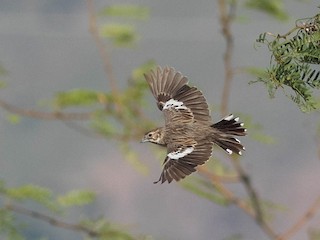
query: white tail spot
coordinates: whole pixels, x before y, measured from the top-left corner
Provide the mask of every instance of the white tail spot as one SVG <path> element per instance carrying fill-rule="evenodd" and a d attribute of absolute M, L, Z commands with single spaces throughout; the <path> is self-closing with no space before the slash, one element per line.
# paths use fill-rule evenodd
<path fill-rule="evenodd" d="M 228 149 L 225 149 L 228 154 L 232 154 L 233 152 L 233 151 L 227 148 Z"/>
<path fill-rule="evenodd" d="M 230 114 L 230 115 L 224 118 L 224 120 L 229 121 L 232 119 L 233 119 L 234 115 L 233 117 L 233 114 Z"/>

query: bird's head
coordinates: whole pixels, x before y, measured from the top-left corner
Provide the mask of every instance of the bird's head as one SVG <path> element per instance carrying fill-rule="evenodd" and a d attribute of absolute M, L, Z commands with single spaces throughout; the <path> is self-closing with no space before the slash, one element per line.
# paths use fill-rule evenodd
<path fill-rule="evenodd" d="M 149 142 L 157 144 L 164 145 L 163 138 L 163 128 L 158 128 L 153 130 L 152 130 L 146 133 L 141 141 L 142 143 L 145 142 Z"/>

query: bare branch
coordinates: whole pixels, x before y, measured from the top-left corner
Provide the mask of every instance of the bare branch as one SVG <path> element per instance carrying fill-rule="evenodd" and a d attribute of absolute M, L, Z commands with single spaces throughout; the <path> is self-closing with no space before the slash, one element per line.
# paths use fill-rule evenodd
<path fill-rule="evenodd" d="M 231 25 L 234 15 L 236 5 L 236 1 L 230 1 L 230 8 L 229 13 L 227 9 L 228 1 L 224 0 L 218 0 L 219 11 L 220 15 L 220 23 L 222 27 L 222 33 L 226 41 L 226 49 L 224 55 L 224 83 L 221 102 L 221 112 L 222 116 L 227 115 L 228 111 L 228 106 L 230 93 L 231 89 L 231 85 L 233 78 L 232 58 L 234 45 L 233 41 L 233 37 L 231 31 Z"/>
<path fill-rule="evenodd" d="M 299 218 L 295 224 L 285 232 L 279 236 L 276 240 L 285 240 L 289 239 L 297 232 L 309 222 L 316 214 L 320 209 L 320 195 L 311 205 L 303 215 Z"/>
<path fill-rule="evenodd" d="M 234 73 L 232 65 L 232 59 L 234 44 L 234 42 L 231 30 L 231 25 L 234 18 L 236 6 L 236 1 L 231 1 L 228 5 L 228 1 L 224 0 L 218 0 L 219 9 L 220 17 L 220 23 L 222 27 L 222 33 L 225 39 L 226 43 L 226 50 L 224 54 L 224 65 L 225 75 L 221 105 L 221 112 L 222 116 L 227 115 L 228 111 L 228 105 L 231 88 L 231 84 L 233 79 L 233 75 Z M 249 177 L 245 172 L 240 163 L 235 159 L 233 159 L 232 162 L 236 170 L 239 175 L 241 180 L 245 187 L 250 198 L 255 211 L 254 217 L 259 225 L 263 224 L 262 214 L 258 198 L 256 192 L 252 186 Z M 228 6 L 230 7 L 228 11 Z"/>
<path fill-rule="evenodd" d="M 100 235 L 100 233 L 90 229 L 80 224 L 73 224 L 61 221 L 54 218 L 41 213 L 24 208 L 23 207 L 11 204 L 9 204 L 4 207 L 8 210 L 21 214 L 40 220 L 48 223 L 53 226 L 59 227 L 65 229 L 84 233 L 91 237 L 96 237 Z"/>
<path fill-rule="evenodd" d="M 106 46 L 101 39 L 99 33 L 96 16 L 94 8 L 94 1 L 92 0 L 87 0 L 87 8 L 89 20 L 89 31 L 94 39 L 104 64 L 104 70 L 108 78 L 110 88 L 113 93 L 117 93 L 118 91 L 116 81 L 116 79 L 113 72 L 113 68 L 111 63 L 110 58 L 106 49 Z"/>
<path fill-rule="evenodd" d="M 248 194 L 254 209 L 255 209 L 255 218 L 258 224 L 259 224 L 264 221 L 262 213 L 258 196 L 256 192 L 251 183 L 250 178 L 244 170 L 241 165 L 238 159 L 232 159 L 232 161 L 233 165 L 237 172 L 240 176 L 241 181 L 243 184 Z"/>
<path fill-rule="evenodd" d="M 47 120 L 62 120 L 66 121 L 71 120 L 90 120 L 93 115 L 93 112 L 79 113 L 64 113 L 59 111 L 53 112 L 43 112 L 27 109 L 20 108 L 16 106 L 10 104 L 3 100 L 0 100 L 0 107 L 6 110 L 11 113 L 26 117 L 34 118 L 38 119 Z"/>
<path fill-rule="evenodd" d="M 234 204 L 241 209 L 248 215 L 254 219 L 256 219 L 256 210 L 254 209 L 244 201 L 236 196 L 221 183 L 218 178 L 212 177 L 212 173 L 209 172 L 206 168 L 201 166 L 202 167 L 198 167 L 198 171 L 203 175 L 210 179 L 214 187 L 230 202 Z M 257 223 L 262 229 L 270 238 L 271 239 L 276 239 L 277 235 L 273 230 L 266 222 L 262 221 L 256 221 Z"/>
<path fill-rule="evenodd" d="M 205 167 L 201 165 L 197 167 L 197 171 L 202 174 L 203 174 L 207 177 L 211 179 L 214 179 L 220 182 L 227 183 L 239 183 L 240 179 L 239 176 L 235 175 L 236 176 L 225 176 L 217 175 L 211 172 Z"/>

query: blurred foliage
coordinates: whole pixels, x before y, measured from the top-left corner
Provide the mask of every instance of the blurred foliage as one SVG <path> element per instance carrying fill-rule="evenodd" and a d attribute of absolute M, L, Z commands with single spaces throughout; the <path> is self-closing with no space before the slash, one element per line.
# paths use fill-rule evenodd
<path fill-rule="evenodd" d="M 113 16 L 116 17 L 132 19 L 136 20 L 147 20 L 149 17 L 149 10 L 147 7 L 143 6 L 125 4 L 121 5 L 117 4 L 118 5 L 112 5 L 104 8 L 100 11 L 100 15 L 103 16 L 109 17 Z"/>
<path fill-rule="evenodd" d="M 123 226 L 116 226 L 115 224 L 111 224 L 111 223 L 102 218 L 100 218 L 96 220 L 82 220 L 81 225 L 93 230 L 101 235 L 98 239 L 105 240 L 110 240 L 108 239 L 117 240 L 132 240 L 137 239 L 130 234 L 123 230 Z M 92 238 L 88 238 L 91 239 L 96 239 L 96 235 Z"/>
<path fill-rule="evenodd" d="M 7 121 L 11 123 L 12 124 L 19 124 L 21 120 L 21 117 L 19 115 L 15 114 L 7 114 L 6 117 Z"/>
<path fill-rule="evenodd" d="M 315 98 L 313 90 L 318 90 L 320 87 L 320 73 L 319 69 L 320 59 L 320 16 L 318 13 L 315 17 L 300 19 L 296 21 L 296 26 L 284 35 L 265 33 L 261 34 L 257 40 L 257 42 L 267 45 L 268 48 L 271 53 L 271 59 L 270 66 L 265 72 L 257 71 L 251 71 L 257 78 L 257 80 L 252 82 L 263 82 L 267 87 L 270 97 L 274 97 L 276 90 L 280 88 L 284 90 L 287 88 L 291 89 L 290 93 L 286 93 L 299 107 L 304 112 L 308 112 L 318 108 L 319 106 Z M 271 40 L 267 39 L 271 37 Z"/>
<path fill-rule="evenodd" d="M 85 190 L 73 190 L 68 193 L 64 195 L 60 196 L 57 197 L 57 201 L 60 205 L 64 207 L 77 206 L 81 206 L 86 205 L 92 203 L 95 199 L 95 194 L 89 191 Z"/>
<path fill-rule="evenodd" d="M 7 75 L 7 71 L 1 64 L 0 66 L 0 77 L 5 76 Z M 7 87 L 6 86 L 6 82 L 0 79 L 0 89 Z"/>
<path fill-rule="evenodd" d="M 19 229 L 23 228 L 22 227 L 16 220 L 13 213 L 1 207 L 0 208 L 0 238 L 4 238 L 10 240 L 20 240 L 25 239 L 21 233 L 20 233 Z"/>
<path fill-rule="evenodd" d="M 121 47 L 130 47 L 134 45 L 139 38 L 139 37 L 134 26 L 127 24 L 108 24 L 103 26 L 102 26 L 100 30 L 100 33 L 102 37 L 110 39 L 112 43 L 116 46 Z"/>
<path fill-rule="evenodd" d="M 15 240 L 26 239 L 22 230 L 27 226 L 26 224 L 22 225 L 18 223 L 18 218 L 14 212 L 21 213 L 21 209 L 19 205 L 31 202 L 35 203 L 49 210 L 50 215 L 45 215 L 35 210 L 24 209 L 24 214 L 39 220 L 46 218 L 49 223 L 54 225 L 54 223 L 59 224 L 59 226 L 72 226 L 72 229 L 76 229 L 85 233 L 83 239 L 104 239 L 127 240 L 142 239 L 142 238 L 134 236 L 124 229 L 123 226 L 117 226 L 108 222 L 105 218 L 100 218 L 97 220 L 87 219 L 80 219 L 77 223 L 73 224 L 62 222 L 55 218 L 57 215 L 66 214 L 66 208 L 70 207 L 87 205 L 92 203 L 95 199 L 95 194 L 89 191 L 83 190 L 72 190 L 64 195 L 56 196 L 49 189 L 29 184 L 10 188 L 6 186 L 3 181 L 0 181 L 0 237 L 6 239 Z"/>
<path fill-rule="evenodd" d="M 8 200 L 18 202 L 22 202 L 31 201 L 36 203 L 55 213 L 62 211 L 64 208 L 74 206 L 81 206 L 86 205 L 92 203 L 95 199 L 95 194 L 89 191 L 83 190 L 74 190 L 64 195 L 58 196 L 55 197 L 51 190 L 46 188 L 30 184 L 23 185 L 18 187 L 13 187 L 9 188 L 5 186 L 3 181 L 0 182 L 2 186 L 0 192 L 1 196 L 6 198 Z"/>
<path fill-rule="evenodd" d="M 95 132 L 104 137 L 122 141 L 127 141 L 140 138 L 147 129 L 154 125 L 143 114 L 141 107 L 144 105 L 144 99 L 146 91 L 148 88 L 146 81 L 144 79 L 143 74 L 155 66 L 154 61 L 148 61 L 134 70 L 129 78 L 127 88 L 124 88 L 121 92 L 113 93 L 82 89 L 77 89 L 58 93 L 52 101 L 53 107 L 59 110 L 73 107 L 84 108 L 89 107 L 93 113 L 93 116 L 90 121 L 88 127 L 93 128 Z M 133 155 L 130 155 L 131 161 Z"/>
<path fill-rule="evenodd" d="M 130 147 L 128 143 L 124 143 L 120 145 L 121 150 L 127 162 L 135 169 L 140 173 L 144 175 L 147 175 L 149 172 L 148 168 L 140 161 L 139 156 L 135 150 Z"/>
<path fill-rule="evenodd" d="M 36 186 L 30 184 L 24 185 L 14 188 L 6 188 L 2 193 L 7 197 L 10 199 L 21 202 L 28 200 L 31 200 L 49 209 L 50 210 L 55 211 L 59 208 L 58 207 L 54 202 L 52 194 L 52 192 L 48 189 L 42 187 Z"/>
<path fill-rule="evenodd" d="M 284 10 L 283 3 L 283 1 L 281 0 L 247 0 L 245 3 L 248 8 L 250 8 L 264 12 L 267 14 L 272 16 L 279 20 L 284 21 L 282 20 L 287 20 L 289 17 L 288 13 Z"/>
<path fill-rule="evenodd" d="M 103 93 L 91 90 L 85 89 L 74 89 L 69 91 L 57 93 L 54 99 L 53 103 L 56 108 L 62 109 L 68 107 L 78 107 L 91 106 L 91 105 L 99 103 L 99 96 L 103 96 Z"/>
<path fill-rule="evenodd" d="M 318 229 L 312 228 L 308 230 L 308 239 L 311 240 L 320 240 L 320 229 Z"/>
<path fill-rule="evenodd" d="M 237 113 L 237 114 L 244 123 L 244 125 L 247 129 L 248 133 L 248 136 L 252 138 L 254 140 L 261 143 L 266 144 L 274 144 L 276 143 L 276 139 L 275 139 L 271 136 L 263 132 L 263 126 L 260 124 L 259 123 L 255 123 L 250 115 L 239 113 Z"/>
<path fill-rule="evenodd" d="M 279 204 L 269 200 L 263 199 L 261 200 L 260 201 L 260 205 L 262 212 L 263 217 L 265 221 L 271 222 L 276 219 L 276 214 L 287 212 L 290 210 L 284 205 Z M 251 204 L 251 201 L 249 200 L 246 201 L 248 202 L 246 203 Z"/>
<path fill-rule="evenodd" d="M 207 170 L 211 172 L 213 174 L 217 176 L 225 177 L 230 178 L 237 178 L 237 174 L 235 170 L 231 167 L 222 159 L 220 159 L 220 155 L 214 153 L 218 150 L 221 151 L 222 156 L 225 156 L 225 154 L 224 150 L 223 150 L 217 146 L 214 146 L 214 148 L 213 153 L 214 157 L 212 157 L 207 161 L 205 165 Z"/>
<path fill-rule="evenodd" d="M 102 24 L 100 28 L 100 33 L 102 37 L 110 40 L 114 46 L 121 47 L 130 47 L 134 46 L 140 38 L 135 26 L 133 20 L 139 21 L 144 20 L 148 20 L 149 16 L 149 9 L 143 6 L 123 4 L 115 4 L 117 5 L 112 5 L 105 8 L 100 12 L 100 16 L 104 17 L 110 20 L 112 18 L 117 17 L 118 21 L 111 24 L 109 20 L 108 23 Z"/>
<path fill-rule="evenodd" d="M 7 87 L 6 86 L 6 82 L 5 82 L 1 80 L 0 81 L 0 89 L 3 88 Z"/>
<path fill-rule="evenodd" d="M 229 201 L 222 195 L 218 192 L 212 182 L 208 181 L 208 179 L 201 179 L 191 175 L 180 183 L 183 188 L 202 198 L 204 198 L 214 203 L 219 205 L 226 206 L 229 204 Z"/>

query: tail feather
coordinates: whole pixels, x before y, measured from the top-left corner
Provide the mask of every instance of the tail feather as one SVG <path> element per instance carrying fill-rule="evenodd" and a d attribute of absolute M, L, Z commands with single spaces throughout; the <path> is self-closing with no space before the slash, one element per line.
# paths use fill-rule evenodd
<path fill-rule="evenodd" d="M 220 136 L 219 138 L 214 140 L 215 144 L 216 144 L 223 149 L 229 154 L 236 153 L 239 155 L 242 155 L 242 151 L 245 150 L 244 146 L 242 145 L 238 139 L 231 137 L 222 137 Z"/>
<path fill-rule="evenodd" d="M 231 154 L 234 152 L 240 155 L 242 155 L 242 151 L 246 149 L 244 147 L 238 139 L 233 136 L 245 136 L 246 134 L 246 128 L 244 128 L 243 122 L 239 122 L 239 118 L 235 117 L 231 114 L 218 122 L 210 126 L 218 130 L 218 136 L 213 138 L 214 143 L 221 147 L 223 149 L 228 153 Z"/>

